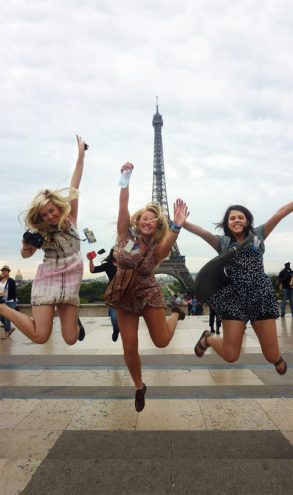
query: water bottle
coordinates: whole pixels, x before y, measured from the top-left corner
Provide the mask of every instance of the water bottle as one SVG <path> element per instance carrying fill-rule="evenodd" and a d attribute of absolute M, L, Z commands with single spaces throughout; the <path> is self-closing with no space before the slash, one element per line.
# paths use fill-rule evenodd
<path fill-rule="evenodd" d="M 125 188 L 128 186 L 130 178 L 132 172 L 132 168 L 127 170 L 126 171 L 125 169 L 121 175 L 119 182 L 119 186 L 124 189 Z"/>

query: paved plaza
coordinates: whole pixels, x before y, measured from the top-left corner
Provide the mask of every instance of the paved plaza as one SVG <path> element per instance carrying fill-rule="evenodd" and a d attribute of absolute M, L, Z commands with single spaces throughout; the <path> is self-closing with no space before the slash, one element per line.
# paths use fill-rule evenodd
<path fill-rule="evenodd" d="M 143 369 L 143 380 L 147 384 L 146 405 L 142 413 L 137 413 L 134 408 L 134 390 L 123 360 L 121 340 L 112 343 L 110 319 L 106 317 L 82 317 L 86 332 L 86 339 L 69 348 L 60 336 L 59 318 L 55 319 L 52 337 L 46 345 L 35 345 L 16 330 L 9 339 L 0 341 L 1 363 L 1 399 L 0 403 L 1 451 L 0 495 L 64 495 L 94 495 L 233 494 L 254 495 L 291 494 L 293 482 L 293 322 L 291 315 L 278 320 L 278 333 L 283 354 L 288 363 L 288 373 L 282 377 L 264 360 L 257 340 L 250 326 L 246 330 L 242 355 L 236 364 L 226 364 L 209 349 L 201 360 L 193 354 L 194 345 L 204 329 L 208 328 L 208 315 L 187 318 L 179 323 L 173 340 L 166 349 L 156 349 L 152 343 L 144 322 L 140 321 L 139 338 Z"/>

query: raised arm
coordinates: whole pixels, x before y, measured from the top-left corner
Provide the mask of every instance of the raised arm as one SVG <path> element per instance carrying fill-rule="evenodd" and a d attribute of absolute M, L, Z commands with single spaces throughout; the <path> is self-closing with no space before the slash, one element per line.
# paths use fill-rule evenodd
<path fill-rule="evenodd" d="M 85 142 L 80 136 L 76 135 L 77 142 L 78 148 L 78 156 L 75 168 L 71 179 L 70 186 L 76 189 L 79 189 L 80 184 L 83 172 L 84 165 L 85 149 Z M 71 200 L 71 209 L 70 218 L 76 226 L 77 221 L 78 209 L 78 198 Z"/>
<path fill-rule="evenodd" d="M 284 217 L 293 212 L 293 202 L 290 202 L 279 209 L 264 225 L 264 238 L 267 238 L 268 236 L 276 226 Z"/>
<path fill-rule="evenodd" d="M 182 226 L 189 214 L 187 206 L 185 202 L 178 198 L 174 204 L 174 219 L 172 225 L 171 223 L 171 228 L 167 236 L 158 246 L 157 254 L 158 262 L 162 260 L 168 256 L 173 245 L 176 241 L 179 233 Z"/>
<path fill-rule="evenodd" d="M 118 214 L 117 227 L 118 241 L 122 240 L 127 236 L 127 232 L 130 226 L 130 216 L 128 208 L 129 198 L 129 186 L 127 183 L 126 187 L 121 187 L 119 199 L 119 210 Z M 131 172 L 134 167 L 130 162 L 126 162 L 121 168 L 121 173 L 126 172 Z"/>
<path fill-rule="evenodd" d="M 215 235 L 199 226 L 185 221 L 183 224 L 183 228 L 192 233 L 200 237 L 204 240 L 212 247 L 218 252 L 219 250 L 219 240 Z"/>

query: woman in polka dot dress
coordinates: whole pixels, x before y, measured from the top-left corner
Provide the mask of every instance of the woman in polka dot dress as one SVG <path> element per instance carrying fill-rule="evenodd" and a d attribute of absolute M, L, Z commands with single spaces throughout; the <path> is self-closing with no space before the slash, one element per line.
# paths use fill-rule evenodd
<path fill-rule="evenodd" d="M 224 251 L 245 241 L 250 232 L 254 233 L 254 241 L 249 245 L 236 253 L 233 259 L 229 264 L 227 270 L 230 280 L 229 284 L 221 288 L 210 297 L 207 302 L 222 321 L 223 337 L 214 337 L 208 330 L 204 331 L 195 347 L 195 353 L 198 357 L 202 357 L 208 347 L 212 347 L 216 353 L 229 363 L 237 360 L 241 351 L 243 337 L 247 322 L 251 321 L 252 326 L 258 338 L 264 355 L 269 362 L 273 363 L 278 373 L 282 375 L 286 373 L 287 369 L 286 363 L 280 354 L 275 321 L 279 316 L 277 303 L 271 281 L 264 271 L 263 263 L 264 241 L 280 221 L 293 211 L 293 201 L 280 208 L 264 225 L 253 228 L 253 216 L 248 209 L 240 205 L 233 205 L 228 208 L 222 220 L 217 226 L 223 229 L 225 235 L 219 236 L 215 235 L 198 226 L 186 221 L 182 226 L 187 230 L 201 237 L 219 253 Z"/>

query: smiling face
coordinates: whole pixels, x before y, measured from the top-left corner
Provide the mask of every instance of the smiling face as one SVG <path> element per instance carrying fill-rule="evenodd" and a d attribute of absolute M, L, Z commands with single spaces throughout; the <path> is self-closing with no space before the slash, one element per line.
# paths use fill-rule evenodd
<path fill-rule="evenodd" d="M 52 203 L 54 202 L 49 201 L 40 211 L 40 216 L 43 222 L 49 225 L 53 226 L 57 226 L 61 216 L 61 212 L 57 206 Z"/>
<path fill-rule="evenodd" d="M 140 232 L 140 234 L 144 237 L 153 236 L 156 231 L 157 227 L 157 223 L 156 216 L 153 212 L 146 210 L 142 215 L 138 222 L 138 228 Z"/>
<path fill-rule="evenodd" d="M 247 226 L 248 222 L 246 217 L 243 212 L 242 212 L 238 210 L 231 210 L 228 217 L 228 228 L 235 238 L 241 238 L 245 237 L 244 228 Z"/>

